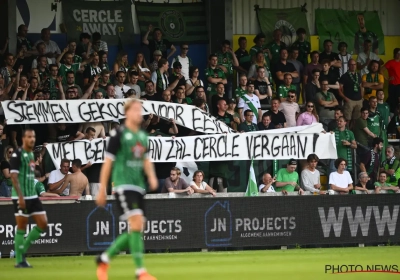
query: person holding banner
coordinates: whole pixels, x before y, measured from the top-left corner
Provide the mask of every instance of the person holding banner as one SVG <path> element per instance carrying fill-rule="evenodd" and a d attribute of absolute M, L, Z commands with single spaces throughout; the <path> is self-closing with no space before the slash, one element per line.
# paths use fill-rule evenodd
<path fill-rule="evenodd" d="M 121 214 L 120 218 L 128 222 L 130 231 L 122 233 L 108 249 L 96 258 L 97 266 L 97 279 L 104 280 L 108 279 L 108 271 L 110 260 L 120 252 L 129 248 L 136 266 L 136 276 L 138 280 L 153 280 L 157 279 L 149 274 L 144 267 L 143 262 L 144 245 L 143 238 L 143 230 L 145 219 L 145 201 L 144 196 L 146 193 L 145 174 L 147 176 L 149 189 L 156 190 L 158 181 L 156 175 L 153 164 L 148 157 L 148 135 L 139 129 L 142 122 L 142 109 L 141 102 L 136 99 L 127 99 L 124 106 L 126 118 L 125 125 L 118 130 L 112 132 L 105 159 L 100 174 L 100 190 L 97 196 L 96 202 L 98 206 L 104 207 L 106 204 L 106 192 L 111 173 L 114 184 L 113 188 L 119 211 Z"/>
<path fill-rule="evenodd" d="M 256 124 L 261 121 L 261 118 L 262 114 L 260 101 L 258 97 L 254 94 L 254 82 L 252 81 L 248 81 L 247 84 L 247 93 L 241 97 L 238 103 L 238 111 L 241 116 L 243 123 L 246 119 L 244 114 L 244 110 L 245 111 L 249 109 L 253 112 L 253 117 L 252 121 L 255 125 Z"/>

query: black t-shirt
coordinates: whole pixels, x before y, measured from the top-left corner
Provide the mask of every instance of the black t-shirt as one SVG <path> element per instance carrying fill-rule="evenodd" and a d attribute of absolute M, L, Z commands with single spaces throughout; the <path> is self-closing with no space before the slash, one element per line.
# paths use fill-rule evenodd
<path fill-rule="evenodd" d="M 176 90 L 176 88 L 183 85 L 184 86 L 186 85 L 186 81 L 184 77 L 182 77 L 179 81 L 175 88 L 173 89 Z M 169 84 L 171 84 L 176 81 L 177 76 L 173 74 L 169 76 L 168 79 Z"/>
<path fill-rule="evenodd" d="M 86 66 L 84 71 L 83 74 L 83 78 L 88 78 L 90 81 L 90 78 L 95 76 L 101 73 L 102 71 L 100 67 L 98 66 L 94 66 L 90 64 Z"/>
<path fill-rule="evenodd" d="M 261 81 L 258 80 L 254 81 L 254 85 L 255 89 L 259 91 L 260 95 L 268 95 L 268 85 L 265 81 Z M 261 104 L 269 104 L 270 102 L 270 98 L 268 97 L 261 100 L 260 101 Z"/>
<path fill-rule="evenodd" d="M 57 126 L 56 131 L 56 141 L 58 142 L 62 142 L 69 141 L 77 135 L 79 124 L 70 124 L 72 125 L 67 125 L 65 130 L 60 130 Z"/>
<path fill-rule="evenodd" d="M 297 71 L 294 65 L 288 61 L 286 61 L 286 64 L 284 64 L 280 61 L 276 63 L 274 69 L 274 80 L 276 84 L 277 87 L 284 83 L 283 80 L 279 80 L 276 75 L 277 72 L 281 72 L 283 73 L 290 72 L 295 72 Z"/>
<path fill-rule="evenodd" d="M 235 53 L 236 56 L 240 66 L 246 70 L 248 71 L 251 66 L 251 58 L 247 50 L 244 50 L 244 51 L 239 48 Z"/>
<path fill-rule="evenodd" d="M 228 126 L 232 128 L 231 125 L 231 124 L 234 120 L 233 121 L 233 117 L 232 115 L 225 112 L 226 113 L 222 116 L 218 114 L 218 110 L 216 114 L 213 115 L 217 118 L 216 119 L 221 121 L 227 125 Z"/>
<path fill-rule="evenodd" d="M 222 97 L 221 97 L 217 95 L 213 95 L 211 98 L 211 103 L 212 113 L 215 114 L 218 112 L 218 107 L 217 107 L 219 100 L 225 100 L 228 104 L 228 98 L 224 96 Z"/>
<path fill-rule="evenodd" d="M 157 42 L 154 40 L 149 40 L 149 44 L 148 47 L 150 51 L 151 62 L 153 62 L 153 54 L 155 50 L 159 50 L 162 52 L 162 56 L 163 58 L 167 58 L 167 51 L 171 48 L 172 44 L 169 40 L 165 39 L 160 40 L 162 41 Z"/>
<path fill-rule="evenodd" d="M 160 99 L 157 93 L 152 94 L 154 95 L 149 95 L 147 94 L 141 97 L 141 98 L 151 101 L 160 101 Z"/>
<path fill-rule="evenodd" d="M 4 160 L 2 161 L 1 161 L 0 165 L 1 173 L 4 169 L 8 169 L 6 168 L 10 169 L 10 163 L 8 161 Z M 3 174 L 0 175 L 3 176 Z"/>
<path fill-rule="evenodd" d="M 335 83 L 339 81 L 339 74 L 334 71 L 330 70 L 329 69 L 328 74 L 323 73 L 325 72 L 320 72 L 320 76 L 319 80 L 320 82 L 324 79 L 328 80 L 328 82 L 330 85 L 337 84 Z M 338 97 L 338 89 L 329 89 L 329 91 L 333 93 L 336 96 L 334 97 Z"/>
<path fill-rule="evenodd" d="M 280 124 L 283 127 L 286 122 L 286 119 L 284 114 L 280 111 L 276 114 L 270 110 L 266 113 L 270 116 L 271 116 L 271 122 L 274 126 L 274 127 Z"/>
<path fill-rule="evenodd" d="M 170 135 L 169 130 L 171 127 L 171 123 L 163 119 L 160 119 L 158 123 L 154 124 L 150 123 L 146 130 L 150 134 L 152 130 L 156 130 L 155 135 L 157 135 L 157 132 L 160 132 L 160 135 L 164 134 L 165 135 Z"/>
<path fill-rule="evenodd" d="M 321 64 L 322 61 L 327 59 L 327 60 L 331 61 L 336 60 L 340 60 L 339 55 L 336 53 L 332 52 L 329 54 L 325 53 L 327 52 L 323 52 L 319 54 L 319 63 Z M 340 76 L 340 68 L 335 67 L 331 66 L 331 71 L 335 72 L 338 77 Z"/>
<path fill-rule="evenodd" d="M 362 83 L 361 76 L 359 73 L 350 74 L 352 73 L 348 72 L 346 73 L 340 77 L 339 82 L 339 83 L 343 85 L 343 94 L 348 98 L 354 101 L 358 101 L 362 99 L 360 83 L 361 85 L 361 81 Z M 354 81 L 358 82 L 358 84 L 354 82 Z"/>
<path fill-rule="evenodd" d="M 314 103 L 315 105 L 316 101 L 316 94 L 321 91 L 321 89 L 317 87 L 314 83 L 308 83 L 305 88 L 305 90 L 306 102 L 310 102 L 310 101 Z"/>
<path fill-rule="evenodd" d="M 273 123 L 272 124 L 272 120 L 271 122 L 268 126 L 267 128 L 262 122 L 259 122 L 257 125 L 259 131 L 266 130 L 276 129 L 275 128 L 275 127 Z"/>

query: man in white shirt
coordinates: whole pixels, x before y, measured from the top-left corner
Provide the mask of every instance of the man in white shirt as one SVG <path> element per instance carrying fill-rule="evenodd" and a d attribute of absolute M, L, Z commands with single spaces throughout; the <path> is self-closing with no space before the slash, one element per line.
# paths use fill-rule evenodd
<path fill-rule="evenodd" d="M 263 184 L 260 184 L 259 188 L 259 192 L 266 193 L 275 193 L 275 189 L 274 189 L 273 185 L 275 182 L 276 181 L 274 177 L 273 179 L 272 177 L 269 173 L 265 173 L 262 178 L 262 180 Z"/>
<path fill-rule="evenodd" d="M 61 51 L 56 42 L 50 40 L 50 30 L 47 28 L 43 28 L 41 31 L 41 39 L 36 42 L 35 45 L 36 45 L 41 42 L 44 42 L 46 46 L 46 54 L 49 59 L 50 57 L 52 61 L 52 65 L 56 63 L 56 56 L 57 58 L 60 53 L 61 55 Z"/>
<path fill-rule="evenodd" d="M 180 45 L 181 54 L 177 56 L 172 60 L 171 65 L 171 70 L 173 67 L 174 62 L 180 62 L 182 67 L 181 72 L 181 73 L 185 78 L 185 80 L 188 80 L 190 78 L 189 75 L 189 67 L 192 66 L 192 62 L 190 58 L 187 55 L 189 49 L 188 44 L 186 44 L 184 43 Z"/>
<path fill-rule="evenodd" d="M 124 83 L 126 76 L 125 72 L 121 71 L 119 71 L 116 73 L 116 77 L 115 94 L 115 98 L 118 99 L 123 99 L 125 94 L 126 93 L 131 89 L 130 87 L 125 85 Z"/>
<path fill-rule="evenodd" d="M 238 111 L 243 123 L 245 120 L 244 116 L 244 112 L 249 109 L 250 110 L 254 113 L 253 122 L 254 123 L 256 124 L 262 120 L 262 114 L 260 102 L 259 98 L 254 94 L 254 82 L 252 81 L 248 81 L 247 84 L 247 93 L 240 98 L 238 104 Z"/>
<path fill-rule="evenodd" d="M 296 103 L 296 91 L 294 90 L 289 90 L 288 93 L 287 100 L 283 102 L 281 102 L 279 109 L 284 114 L 286 119 L 287 127 L 292 127 L 296 126 L 296 118 L 299 113 L 300 113 L 300 109 L 298 103 Z"/>
<path fill-rule="evenodd" d="M 49 192 L 66 195 L 67 197 L 69 194 L 70 187 L 68 183 L 68 185 L 64 185 L 65 180 L 67 179 L 67 175 L 72 173 L 69 172 L 70 165 L 70 161 L 67 159 L 61 159 L 60 169 L 52 171 L 49 176 L 48 180 L 48 184 Z"/>
<path fill-rule="evenodd" d="M 372 51 L 371 52 L 372 44 L 371 40 L 365 40 L 364 43 L 364 51 L 360 53 L 359 54 L 357 58 L 357 69 L 362 71 L 361 72 L 361 76 L 365 75 L 363 74 L 368 74 L 369 72 L 368 68 L 370 61 L 374 60 L 379 61 L 380 66 L 384 64 L 384 63 L 380 57 Z"/>
<path fill-rule="evenodd" d="M 318 156 L 315 154 L 312 154 L 308 155 L 307 160 L 308 165 L 301 173 L 301 185 L 304 190 L 309 191 L 313 193 L 325 194 L 325 192 L 320 190 L 321 188 L 320 177 L 320 173 L 316 168 L 317 164 L 319 160 Z"/>

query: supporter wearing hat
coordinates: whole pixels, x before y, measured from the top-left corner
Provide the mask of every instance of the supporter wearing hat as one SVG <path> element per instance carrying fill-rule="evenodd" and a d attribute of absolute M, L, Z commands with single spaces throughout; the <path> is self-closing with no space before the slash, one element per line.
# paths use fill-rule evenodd
<path fill-rule="evenodd" d="M 184 76 L 182 74 L 182 65 L 179 61 L 175 61 L 173 64 L 173 71 L 172 75 L 169 76 L 169 84 L 171 84 L 175 82 L 177 78 L 179 78 L 179 82 L 178 83 L 174 89 L 175 92 L 179 86 L 180 87 L 183 86 L 183 88 L 186 88 L 186 80 Z M 186 94 L 185 95 L 186 97 Z"/>
<path fill-rule="evenodd" d="M 288 192 L 292 192 L 298 189 L 298 193 L 301 195 L 305 192 L 300 188 L 299 183 L 299 176 L 297 172 L 295 171 L 297 167 L 297 161 L 294 159 L 290 159 L 287 164 L 287 168 L 282 168 L 278 171 L 276 181 L 275 190 L 278 191 L 276 192 L 285 190 Z"/>

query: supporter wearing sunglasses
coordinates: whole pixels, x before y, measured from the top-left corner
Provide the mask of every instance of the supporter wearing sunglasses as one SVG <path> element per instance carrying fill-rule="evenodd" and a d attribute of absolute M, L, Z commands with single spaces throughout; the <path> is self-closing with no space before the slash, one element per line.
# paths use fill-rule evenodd
<path fill-rule="evenodd" d="M 179 80 L 177 84 L 174 89 L 175 92 L 180 86 L 186 86 L 186 80 L 182 73 L 182 65 L 179 61 L 175 61 L 173 64 L 173 74 L 168 77 L 169 83 L 170 85 L 174 83 L 178 78 Z"/>
<path fill-rule="evenodd" d="M 306 103 L 305 111 L 301 114 L 298 117 L 296 122 L 297 126 L 308 125 L 315 123 L 317 123 L 319 119 L 318 115 L 316 111 L 314 103 L 309 101 L 309 102 Z"/>
<path fill-rule="evenodd" d="M 281 102 L 279 110 L 284 114 L 286 119 L 287 127 L 292 127 L 296 126 L 296 118 L 300 112 L 300 108 L 296 101 L 296 91 L 294 90 L 289 90 L 288 93 L 287 100 L 283 102 Z"/>
<path fill-rule="evenodd" d="M 183 42 L 180 46 L 180 55 L 176 56 L 172 61 L 172 65 L 176 62 L 177 62 L 181 63 L 181 67 L 182 67 L 181 73 L 185 78 L 185 80 L 188 80 L 190 78 L 189 71 L 189 67 L 192 66 L 193 66 L 191 58 L 187 56 L 188 50 L 189 52 L 189 48 L 188 44 L 184 43 Z"/>

